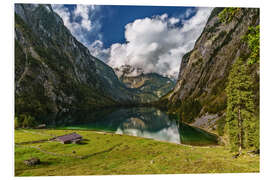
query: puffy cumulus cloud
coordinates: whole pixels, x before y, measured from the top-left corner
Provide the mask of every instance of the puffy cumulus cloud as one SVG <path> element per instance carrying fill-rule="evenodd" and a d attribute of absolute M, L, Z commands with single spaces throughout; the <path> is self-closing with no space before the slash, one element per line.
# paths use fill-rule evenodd
<path fill-rule="evenodd" d="M 185 13 L 180 16 L 181 19 L 188 18 L 193 14 L 197 12 L 195 11 L 199 10 L 195 8 L 188 8 L 185 12 Z"/>
<path fill-rule="evenodd" d="M 100 10 L 100 6 L 88 5 L 76 5 L 74 10 L 72 11 L 71 11 L 66 7 L 63 5 L 59 5 L 56 4 L 52 5 L 53 10 L 61 17 L 63 21 L 65 26 L 69 29 L 73 36 L 74 36 L 87 47 L 89 44 L 87 36 L 91 33 L 98 33 L 99 30 L 101 26 L 98 20 L 93 21 L 93 19 L 98 11 Z"/>
<path fill-rule="evenodd" d="M 181 60 L 184 54 L 191 50 L 202 31 L 211 12 L 212 8 L 197 8 L 194 16 L 193 16 L 187 20 L 175 17 L 169 18 L 167 14 L 164 14 L 159 16 L 155 16 L 151 18 L 138 19 L 133 22 L 126 25 L 125 28 L 125 33 L 126 43 L 121 44 L 117 43 L 112 45 L 109 50 L 108 64 L 113 67 L 117 67 L 126 64 L 136 67 L 142 68 L 146 73 L 151 72 L 156 72 L 163 75 L 177 77 Z M 191 15 L 192 11 L 188 10 L 184 16 L 187 17 Z M 181 21 L 182 26 L 177 26 L 177 24 Z"/>
<path fill-rule="evenodd" d="M 164 13 L 166 14 L 164 14 L 160 16 L 156 16 L 158 17 L 162 20 L 164 20 L 168 18 L 168 14 Z"/>
<path fill-rule="evenodd" d="M 54 11 L 58 13 L 63 20 L 65 25 L 77 39 L 85 45 L 90 50 L 91 54 L 107 63 L 113 67 L 118 67 L 126 64 L 143 69 L 146 73 L 151 72 L 156 72 L 163 75 L 177 77 L 181 60 L 184 54 L 191 50 L 204 27 L 212 8 L 193 8 L 187 9 L 185 13 L 177 17 L 170 17 L 166 14 L 154 16 L 150 18 L 138 19 L 133 22 L 126 25 L 125 28 L 125 35 L 126 43 L 120 44 L 121 43 L 112 44 L 110 48 L 105 49 L 101 40 L 103 38 L 99 32 L 101 25 L 98 18 L 96 18 L 97 14 L 100 10 L 100 6 L 96 6 L 76 5 L 74 10 L 70 10 L 66 7 L 62 5 L 52 5 Z M 89 35 L 94 35 L 95 42 L 89 42 Z"/>
<path fill-rule="evenodd" d="M 107 62 L 107 61 L 109 58 L 110 49 L 108 48 L 109 49 L 104 49 L 103 44 L 103 42 L 99 40 L 95 40 L 93 43 L 88 46 L 88 48 L 90 52 L 93 56 L 99 58 L 97 59 L 103 60 L 106 64 Z"/>
<path fill-rule="evenodd" d="M 77 5 L 75 10 L 74 12 L 75 18 L 78 17 L 82 18 L 81 19 L 81 24 L 82 28 L 84 28 L 89 31 L 91 30 L 91 23 L 92 25 L 89 15 L 90 8 L 91 10 L 93 6 Z"/>
<path fill-rule="evenodd" d="M 173 17 L 169 19 L 170 24 L 173 24 L 171 25 L 179 23 L 180 19 Z"/>

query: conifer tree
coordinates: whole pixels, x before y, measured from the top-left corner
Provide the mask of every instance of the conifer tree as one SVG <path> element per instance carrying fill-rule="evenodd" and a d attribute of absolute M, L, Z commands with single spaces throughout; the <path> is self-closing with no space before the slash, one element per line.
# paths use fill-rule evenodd
<path fill-rule="evenodd" d="M 239 57 L 233 65 L 229 76 L 229 80 L 228 85 L 226 89 L 228 101 L 227 99 L 227 107 L 226 120 L 228 128 L 231 147 L 232 151 L 238 151 L 240 155 L 243 147 L 247 147 L 256 146 L 258 139 L 258 131 L 257 133 L 258 125 L 258 121 L 255 117 L 254 95 L 252 89 L 252 78 L 248 71 L 248 66 L 246 62 L 245 62 Z"/>

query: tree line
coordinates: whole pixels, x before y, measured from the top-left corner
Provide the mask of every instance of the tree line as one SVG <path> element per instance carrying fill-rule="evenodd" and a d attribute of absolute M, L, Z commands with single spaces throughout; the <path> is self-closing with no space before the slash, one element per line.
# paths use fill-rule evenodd
<path fill-rule="evenodd" d="M 238 152 L 239 156 L 241 153 L 243 148 L 252 149 L 258 152 L 260 148 L 259 119 L 259 109 L 256 105 L 256 92 L 254 92 L 254 84 L 259 85 L 259 82 L 254 82 L 255 79 L 252 70 L 256 69 L 256 66 L 259 67 L 260 39 L 260 26 L 259 25 L 255 26 L 249 27 L 248 33 L 243 37 L 243 43 L 247 43 L 250 52 L 247 58 L 238 58 L 232 66 L 228 79 L 228 84 L 226 88 L 227 98 L 226 121 L 226 128 L 228 132 L 232 152 Z M 225 23 L 229 22 L 236 18 L 236 14 L 239 12 L 240 8 L 225 8 L 219 15 L 220 20 Z M 257 106 L 259 106 L 258 102 Z"/>

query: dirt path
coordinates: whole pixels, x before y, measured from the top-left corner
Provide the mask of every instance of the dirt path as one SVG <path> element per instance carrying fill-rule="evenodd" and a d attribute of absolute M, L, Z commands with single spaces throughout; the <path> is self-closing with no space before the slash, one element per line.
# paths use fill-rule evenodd
<path fill-rule="evenodd" d="M 43 133 L 41 132 L 36 132 L 27 130 L 23 130 L 24 132 L 29 133 L 41 135 L 49 136 L 56 137 L 56 135 Z"/>

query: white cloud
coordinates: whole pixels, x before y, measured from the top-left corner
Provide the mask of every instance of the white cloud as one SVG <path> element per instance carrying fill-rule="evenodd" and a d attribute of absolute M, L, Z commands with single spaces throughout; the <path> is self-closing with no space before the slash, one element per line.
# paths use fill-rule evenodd
<path fill-rule="evenodd" d="M 93 6 L 77 5 L 74 11 L 69 11 L 64 5 L 53 5 L 53 10 L 59 14 L 63 20 L 66 26 L 76 38 L 86 46 L 90 50 L 91 54 L 107 63 L 113 67 L 118 67 L 126 64 L 143 69 L 145 73 L 152 72 L 156 72 L 163 75 L 177 77 L 182 57 L 186 53 L 192 49 L 196 40 L 200 35 L 211 12 L 212 8 L 194 8 L 187 9 L 185 13 L 178 17 L 170 17 L 166 14 L 154 16 L 150 18 L 138 19 L 133 22 L 126 25 L 125 28 L 125 35 L 126 43 L 121 44 L 119 43 L 112 44 L 110 48 L 105 49 L 101 40 L 102 36 L 99 32 L 101 26 L 99 21 L 93 21 L 94 14 L 99 11 L 100 6 Z M 95 41 L 91 44 L 87 38 L 87 34 L 95 32 L 97 37 Z M 180 27 L 176 25 L 181 22 L 182 26 Z"/>
<path fill-rule="evenodd" d="M 89 15 L 90 10 L 91 12 L 92 6 L 81 5 L 77 5 L 75 10 L 74 11 L 75 18 L 80 17 L 81 17 L 81 26 L 89 31 L 91 30 L 91 23 L 92 25 Z"/>
<path fill-rule="evenodd" d="M 100 24 L 98 20 L 94 21 L 92 21 L 93 18 L 96 12 L 99 11 L 99 6 L 89 5 L 76 5 L 74 11 L 69 11 L 69 9 L 63 5 L 59 5 L 53 4 L 55 5 L 52 5 L 53 10 L 62 18 L 65 26 L 69 29 L 73 36 L 74 36 L 87 47 L 90 44 L 87 40 L 87 35 L 89 35 L 89 33 L 97 33 L 101 25 Z"/>
<path fill-rule="evenodd" d="M 183 15 L 184 18 L 189 18 L 192 14 L 196 12 L 196 9 L 192 8 L 188 8 L 190 9 L 187 9 L 185 13 Z"/>
<path fill-rule="evenodd" d="M 173 24 L 177 24 L 180 20 L 180 19 L 173 17 L 169 19 L 170 24 L 175 25 Z"/>
<path fill-rule="evenodd" d="M 161 15 L 160 18 L 162 20 L 164 20 L 168 18 L 168 14 L 164 13 L 166 14 Z"/>
<path fill-rule="evenodd" d="M 69 29 L 73 28 L 72 27 L 71 25 L 72 23 L 70 21 L 70 13 L 67 8 L 63 7 L 65 6 L 63 5 L 54 4 L 53 6 L 52 4 L 52 7 L 54 11 L 55 12 L 61 17 L 63 21 L 65 26 Z"/>
<path fill-rule="evenodd" d="M 212 9 L 210 8 L 198 8 L 196 14 L 188 20 L 185 20 L 173 17 L 169 19 L 167 13 L 160 16 L 155 16 L 151 18 L 138 19 L 131 23 L 126 25 L 125 33 L 126 43 L 122 44 L 116 43 L 111 46 L 108 62 L 112 67 L 118 67 L 125 64 L 129 64 L 129 65 L 142 68 L 146 72 L 156 72 L 164 75 L 177 77 L 181 60 L 184 54 L 191 50 L 204 27 Z M 183 27 L 170 26 L 177 23 L 181 20 L 183 24 Z M 185 13 L 185 17 L 190 16 L 191 10 Z"/>
<path fill-rule="evenodd" d="M 88 46 L 88 48 L 90 52 L 93 56 L 98 58 L 99 59 L 104 61 L 105 62 L 107 61 L 109 57 L 110 49 L 108 48 L 109 49 L 104 49 L 103 44 L 103 42 L 99 40 L 95 40 L 93 43 Z"/>

